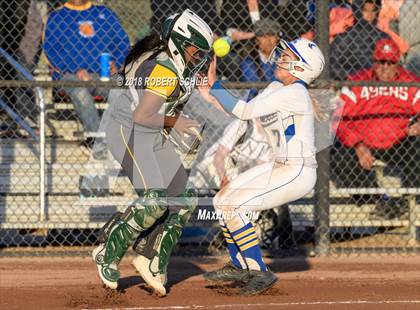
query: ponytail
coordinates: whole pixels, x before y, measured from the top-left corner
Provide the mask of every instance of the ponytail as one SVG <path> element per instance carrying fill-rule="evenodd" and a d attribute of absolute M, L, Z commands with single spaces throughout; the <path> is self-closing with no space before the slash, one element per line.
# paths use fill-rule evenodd
<path fill-rule="evenodd" d="M 328 103 L 326 104 L 321 104 L 320 100 L 318 100 L 310 91 L 310 97 L 314 114 L 316 120 L 320 122 L 323 122 L 328 120 L 330 116 L 330 112 L 331 108 Z M 325 99 L 325 100 L 329 101 L 326 99 Z"/>
<path fill-rule="evenodd" d="M 156 33 L 152 33 L 141 40 L 135 43 L 126 57 L 124 62 L 123 75 L 126 76 L 126 67 L 134 62 L 139 58 L 145 53 L 151 51 L 160 52 L 165 50 L 165 46 L 164 42 L 160 38 L 160 36 Z M 131 67 L 129 70 L 130 71 Z"/>

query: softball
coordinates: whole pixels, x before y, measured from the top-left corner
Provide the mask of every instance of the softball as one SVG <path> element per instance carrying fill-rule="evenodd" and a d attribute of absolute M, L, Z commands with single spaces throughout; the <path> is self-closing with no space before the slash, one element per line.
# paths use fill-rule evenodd
<path fill-rule="evenodd" d="M 229 52 L 231 48 L 231 46 L 229 40 L 225 37 L 221 37 L 223 38 L 218 38 L 218 39 L 214 41 L 213 46 L 214 53 L 219 57 L 222 57 L 226 56 Z"/>

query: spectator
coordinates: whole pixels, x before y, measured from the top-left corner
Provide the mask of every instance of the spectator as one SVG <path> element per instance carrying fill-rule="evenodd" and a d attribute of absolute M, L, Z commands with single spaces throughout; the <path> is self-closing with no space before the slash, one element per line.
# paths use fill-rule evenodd
<path fill-rule="evenodd" d="M 128 37 L 116 15 L 113 11 L 101 5 L 93 5 L 89 0 L 69 0 L 60 8 L 50 14 L 47 22 L 43 47 L 49 61 L 61 80 L 68 81 L 89 81 L 97 79 L 100 72 L 100 54 L 105 53 L 111 54 L 112 60 L 110 64 L 112 74 L 116 72 L 122 65 L 130 46 Z M 77 113 L 83 124 L 85 131 L 96 132 L 99 127 L 100 119 L 93 100 L 92 93 L 99 94 L 106 96 L 107 90 L 91 90 L 87 88 L 66 88 L 65 90 L 70 97 Z"/>
<path fill-rule="evenodd" d="M 386 162 L 389 167 L 397 167 L 402 169 L 401 181 L 404 187 L 417 187 L 420 183 L 420 163 L 416 154 L 420 148 L 420 119 L 415 119 L 420 112 L 420 94 L 417 87 L 380 87 L 364 86 L 360 87 L 344 88 L 341 97 L 344 104 L 342 111 L 342 117 L 337 129 L 337 135 L 339 143 L 333 153 L 331 162 L 338 187 L 377 187 L 375 174 L 372 169 L 376 159 Z M 396 43 L 390 39 L 382 39 L 377 42 L 374 52 L 374 66 L 370 69 L 364 69 L 349 77 L 350 81 L 374 81 L 395 82 L 420 81 L 416 76 L 399 66 L 400 51 Z M 383 196 L 378 202 L 374 214 L 391 218 L 399 215 L 404 211 L 393 206 L 396 202 Z"/>
<path fill-rule="evenodd" d="M 280 39 L 280 24 L 277 22 L 267 18 L 259 20 L 255 23 L 254 28 L 258 48 L 256 48 L 249 53 L 247 53 L 241 62 L 241 66 L 242 74 L 241 81 L 248 82 L 252 82 L 265 81 L 270 82 L 276 80 L 274 73 L 276 65 L 268 62 L 268 60 L 272 50 L 276 47 Z M 252 99 L 257 93 L 257 89 L 252 89 L 250 95 Z"/>
<path fill-rule="evenodd" d="M 343 3 L 339 3 L 334 5 L 330 10 L 330 27 L 329 29 L 330 43 L 332 42 L 335 36 L 346 31 L 350 27 L 354 24 L 354 18 L 352 12 L 351 5 L 346 1 Z"/>
<path fill-rule="evenodd" d="M 259 7 L 258 0 L 231 0 L 227 1 L 222 1 L 220 16 L 221 18 L 221 24 L 220 31 L 223 33 L 227 32 L 230 29 L 239 30 L 245 32 L 252 32 L 252 26 L 256 21 L 260 19 L 258 9 Z"/>
<path fill-rule="evenodd" d="M 329 3 L 329 20 L 330 24 L 329 29 L 329 39 L 331 43 L 335 36 L 343 32 L 354 24 L 354 19 L 351 7 L 350 0 L 336 0 Z M 306 38 L 310 40 L 314 40 L 315 36 L 316 5 L 315 0 L 309 0 L 307 3 L 308 8 L 307 19 L 312 27 L 312 30 L 302 34 L 299 36 Z"/>
<path fill-rule="evenodd" d="M 420 76 L 420 32 L 418 28 L 418 21 L 420 14 L 420 2 L 417 0 L 405 0 L 405 1 L 400 10 L 399 25 L 399 31 L 402 38 L 409 44 L 409 49 L 405 61 L 405 65 L 407 69 L 413 72 L 416 76 Z"/>
<path fill-rule="evenodd" d="M 399 35 L 398 23 L 400 14 L 400 9 L 404 2 L 404 0 L 382 0 L 382 8 L 379 14 L 378 21 L 378 25 L 377 23 L 378 28 L 387 33 L 394 42 L 398 45 L 401 52 L 403 54 L 407 53 L 409 46 L 407 42 Z"/>
<path fill-rule="evenodd" d="M 246 0 L 246 6 L 243 0 L 231 0 L 222 2 L 220 14 L 220 25 L 218 29 L 218 34 L 221 36 L 229 36 L 233 42 L 231 52 L 226 56 L 220 59 L 218 63 L 218 70 L 222 77 L 232 81 L 236 81 L 240 80 L 242 72 L 240 66 L 241 60 L 239 55 L 246 49 L 247 44 L 247 40 L 253 39 L 255 35 L 252 30 L 252 24 L 260 19 L 258 8 L 258 0 Z"/>
<path fill-rule="evenodd" d="M 352 8 L 355 21 L 354 25 L 335 37 L 332 43 L 331 50 L 331 71 L 333 78 L 340 80 L 345 80 L 347 76 L 363 69 L 372 67 L 372 55 L 376 42 L 382 38 L 390 38 L 387 34 L 377 28 L 376 25 L 377 18 L 380 8 L 380 0 L 353 0 L 352 4 Z"/>
<path fill-rule="evenodd" d="M 232 49 L 233 51 L 228 56 L 221 59 L 218 64 L 218 68 L 224 77 L 230 80 L 238 80 L 242 75 L 242 71 L 240 67 L 241 59 L 237 56 L 248 49 L 247 40 L 253 39 L 255 35 L 253 31 L 253 25 L 262 18 L 267 18 L 275 20 L 280 20 L 282 16 L 289 19 L 298 13 L 298 10 L 293 10 L 294 4 L 290 3 L 288 9 L 287 8 L 281 16 L 281 12 L 285 6 L 286 0 L 247 0 L 245 6 L 243 0 L 231 0 L 222 2 L 220 17 L 221 21 L 218 34 L 222 35 L 226 35 L 230 37 L 234 43 Z M 307 7 L 303 4 L 302 6 Z"/>
<path fill-rule="evenodd" d="M 151 26 L 152 30 L 157 30 L 165 17 L 188 8 L 193 11 L 205 20 L 214 31 L 216 35 L 221 36 L 225 35 L 229 29 L 236 30 L 228 33 L 233 34 L 232 39 L 235 41 L 245 40 L 253 37 L 252 30 L 252 24 L 260 19 L 260 11 L 263 16 L 272 12 L 274 7 L 278 6 L 278 0 L 246 0 L 246 6 L 243 0 L 237 0 L 221 1 L 221 18 L 217 13 L 217 0 L 180 0 L 176 1 L 170 0 L 151 0 L 151 9 L 153 13 L 151 20 Z"/>
<path fill-rule="evenodd" d="M 229 1 L 222 1 L 221 14 L 221 25 L 220 29 L 222 33 L 228 32 L 231 28 L 232 37 L 233 41 L 238 41 L 251 39 L 254 37 L 253 32 L 253 25 L 261 19 L 266 18 L 278 21 L 280 17 L 280 12 L 283 7 L 286 0 L 247 0 L 245 5 L 243 0 L 231 0 Z"/>
<path fill-rule="evenodd" d="M 290 41 L 295 39 L 299 37 L 305 37 L 306 39 L 313 40 L 313 26 L 311 23 L 311 19 L 313 22 L 314 16 L 314 1 L 302 0 L 287 0 L 281 8 L 279 20 L 278 20 L 282 28 L 281 30 L 284 35 L 283 39 Z"/>

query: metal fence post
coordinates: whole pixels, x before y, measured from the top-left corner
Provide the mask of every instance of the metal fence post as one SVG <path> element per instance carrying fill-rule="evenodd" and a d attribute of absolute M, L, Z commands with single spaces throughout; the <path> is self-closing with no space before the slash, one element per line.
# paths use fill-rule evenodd
<path fill-rule="evenodd" d="M 39 120 L 40 126 L 39 153 L 40 171 L 39 188 L 40 192 L 39 209 L 39 218 L 40 224 L 46 220 L 46 209 L 45 211 L 46 206 L 45 173 L 45 117 L 45 103 L 43 91 L 40 87 L 36 87 L 35 92 L 38 102 L 40 110 Z"/>
<path fill-rule="evenodd" d="M 317 157 L 318 164 L 317 175 L 317 182 L 315 190 L 314 222 L 315 226 L 315 252 L 319 255 L 327 255 L 330 251 L 330 242 L 329 235 L 330 231 L 329 222 L 330 214 L 329 209 L 330 205 L 329 200 L 329 156 L 330 148 L 327 148 L 318 152 Z M 324 80 L 328 80 L 330 76 L 329 63 L 330 54 L 329 39 L 329 1 L 325 0 L 316 0 L 316 36 L 317 42 L 324 54 L 326 63 L 324 71 L 320 78 Z M 328 126 L 321 126 L 319 136 L 322 138 L 327 138 L 329 134 L 329 130 Z"/>

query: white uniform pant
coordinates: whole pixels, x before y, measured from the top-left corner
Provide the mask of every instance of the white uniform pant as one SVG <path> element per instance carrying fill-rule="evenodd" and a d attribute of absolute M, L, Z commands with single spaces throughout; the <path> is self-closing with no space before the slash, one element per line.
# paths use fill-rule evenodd
<path fill-rule="evenodd" d="M 316 181 L 316 168 L 302 165 L 286 165 L 275 162 L 269 162 L 250 169 L 241 174 L 233 180 L 214 197 L 213 204 L 217 212 L 222 212 L 225 222 L 237 227 L 244 225 L 250 220 L 244 218 L 241 214 L 245 212 L 260 211 L 278 207 L 287 203 L 301 198 L 312 190 Z"/>

